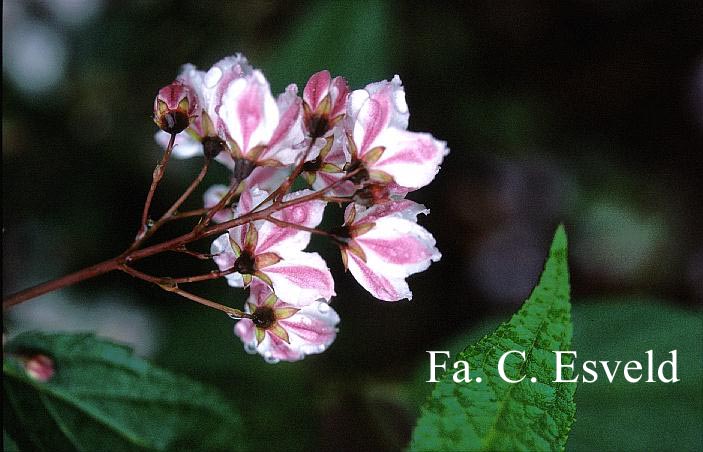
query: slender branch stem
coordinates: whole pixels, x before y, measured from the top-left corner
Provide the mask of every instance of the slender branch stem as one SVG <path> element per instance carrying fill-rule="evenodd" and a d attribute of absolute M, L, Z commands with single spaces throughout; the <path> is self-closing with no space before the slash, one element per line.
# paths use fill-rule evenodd
<path fill-rule="evenodd" d="M 35 298 L 42 295 L 77 283 L 110 272 L 119 268 L 119 264 L 116 258 L 115 258 L 87 267 L 81 270 L 64 276 L 29 288 L 10 295 L 3 300 L 3 310 L 27 300 Z"/>
<path fill-rule="evenodd" d="M 320 229 L 312 228 L 297 224 L 284 221 L 271 216 L 265 217 L 265 220 L 269 221 L 279 226 L 286 228 L 292 228 L 308 232 L 314 234 L 326 236 L 330 236 L 332 235 L 328 232 Z"/>
<path fill-rule="evenodd" d="M 233 177 L 231 181 L 229 190 L 220 200 L 217 204 L 212 207 L 207 211 L 206 215 L 195 227 L 196 232 L 202 230 L 208 226 L 216 214 L 232 201 L 232 198 L 235 196 L 240 184 L 250 173 L 253 167 L 251 162 L 240 158 L 235 160 L 235 165 Z"/>
<path fill-rule="evenodd" d="M 157 285 L 165 291 L 174 293 L 191 300 L 226 313 L 231 317 L 239 319 L 244 318 L 251 318 L 251 315 L 244 312 L 212 301 L 191 293 L 179 288 L 177 284 L 180 279 L 174 278 L 165 278 L 155 277 L 139 271 L 126 265 L 122 265 L 118 268 L 126 273 L 143 280 Z"/>
<path fill-rule="evenodd" d="M 214 270 L 208 273 L 204 274 L 186 277 L 176 278 L 171 278 L 171 282 L 172 281 L 178 284 L 185 283 L 189 283 L 205 281 L 209 280 L 216 279 L 229 275 L 238 271 L 234 268 L 230 268 L 226 270 L 220 271 Z"/>
<path fill-rule="evenodd" d="M 176 211 L 169 217 L 163 219 L 163 223 L 164 223 L 180 219 L 185 218 L 200 216 L 205 214 L 210 210 L 207 208 L 198 208 L 200 209 L 195 209 L 187 211 L 181 212 Z"/>
<path fill-rule="evenodd" d="M 146 198 L 141 218 L 140 227 L 136 236 L 135 242 L 141 239 L 148 230 L 148 226 L 149 212 L 155 191 L 164 174 L 166 166 L 168 162 L 175 143 L 176 134 L 171 134 L 169 142 L 160 162 L 158 163 L 153 172 L 152 177 L 152 182 Z"/>
<path fill-rule="evenodd" d="M 187 249 L 184 244 L 182 247 L 172 249 L 171 251 L 185 254 L 196 258 L 202 260 L 206 260 L 210 259 L 214 256 L 213 255 L 209 253 L 200 253 Z"/>
<path fill-rule="evenodd" d="M 240 310 L 228 307 L 191 293 L 177 287 L 170 291 L 197 303 L 219 310 L 227 314 L 231 317 L 237 319 L 248 318 L 252 318 L 251 315 Z"/>
<path fill-rule="evenodd" d="M 168 218 L 173 217 L 179 207 L 185 202 L 198 186 L 202 181 L 207 173 L 211 161 L 212 160 L 206 157 L 203 166 L 198 174 L 191 184 L 169 209 L 165 212 L 161 218 L 158 223 L 164 223 Z"/>
<path fill-rule="evenodd" d="M 76 272 L 38 285 L 7 296 L 3 301 L 3 310 L 22 302 L 42 295 L 121 268 L 126 264 L 168 251 L 178 250 L 191 242 L 222 233 L 234 227 L 242 225 L 252 221 L 264 220 L 273 213 L 285 208 L 322 197 L 327 192 L 357 174 L 359 170 L 348 172 L 344 177 L 325 187 L 313 193 L 297 198 L 283 201 L 259 211 L 250 212 L 232 220 L 208 227 L 199 231 L 194 230 L 175 238 L 143 248 L 133 250 Z"/>
<path fill-rule="evenodd" d="M 271 193 L 252 210 L 255 211 L 257 210 L 266 203 L 272 200 L 277 201 L 288 190 L 295 180 L 302 172 L 304 165 L 311 150 L 315 142 L 315 138 L 312 138 L 304 153 L 301 157 L 301 159 L 296 165 L 293 171 L 279 187 Z"/>
<path fill-rule="evenodd" d="M 161 217 L 150 227 L 141 234 L 123 254 L 127 254 L 132 251 L 138 248 L 147 240 L 165 223 L 174 219 L 185 217 L 181 215 L 176 215 L 177 210 L 189 197 L 203 180 L 209 168 L 210 162 L 210 158 L 205 158 L 203 166 L 197 176 L 185 191 Z"/>

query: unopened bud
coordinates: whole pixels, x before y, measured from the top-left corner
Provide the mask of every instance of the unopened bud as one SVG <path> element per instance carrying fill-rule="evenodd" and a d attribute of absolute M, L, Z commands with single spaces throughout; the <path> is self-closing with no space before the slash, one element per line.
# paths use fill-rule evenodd
<path fill-rule="evenodd" d="M 45 355 L 41 354 L 36 354 L 26 359 L 24 363 L 25 370 L 29 377 L 37 381 L 44 383 L 50 380 L 54 374 L 54 364 L 52 359 Z"/>
<path fill-rule="evenodd" d="M 186 129 L 190 124 L 191 118 L 197 106 L 197 101 L 191 89 L 178 80 L 160 89 L 155 100 L 154 107 L 154 122 L 164 131 L 171 134 L 176 134 Z"/>

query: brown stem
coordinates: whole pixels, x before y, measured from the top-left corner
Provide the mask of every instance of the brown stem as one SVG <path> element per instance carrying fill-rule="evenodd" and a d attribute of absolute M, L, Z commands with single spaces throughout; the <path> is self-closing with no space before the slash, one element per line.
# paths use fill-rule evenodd
<path fill-rule="evenodd" d="M 240 158 L 235 160 L 235 165 L 233 177 L 228 192 L 222 197 L 218 203 L 208 210 L 206 216 L 196 225 L 195 230 L 200 231 L 208 226 L 216 214 L 232 201 L 232 198 L 235 196 L 240 184 L 251 172 L 253 167 L 251 162 Z"/>
<path fill-rule="evenodd" d="M 164 219 L 163 222 L 164 223 L 184 218 L 192 217 L 201 216 L 207 213 L 209 209 L 207 208 L 201 208 L 199 209 L 195 209 L 187 211 L 181 212 L 176 211 L 169 217 Z"/>
<path fill-rule="evenodd" d="M 238 271 L 234 268 L 230 268 L 226 270 L 219 271 L 214 270 L 208 273 L 204 274 L 186 277 L 175 278 L 171 278 L 172 281 L 178 284 L 185 283 L 189 283 L 205 281 L 209 280 L 216 279 L 229 275 Z"/>
<path fill-rule="evenodd" d="M 276 201 L 284 194 L 285 194 L 298 176 L 302 173 L 305 162 L 314 144 L 315 139 L 313 137 L 301 158 L 300 162 L 296 166 L 291 174 L 282 184 L 255 207 L 251 210 L 255 211 L 266 203 L 272 200 Z"/>
<path fill-rule="evenodd" d="M 127 254 L 132 251 L 139 248 L 150 237 L 164 224 L 169 221 L 179 218 L 184 218 L 184 215 L 176 215 L 177 209 L 184 203 L 203 180 L 209 168 L 210 159 L 206 158 L 200 171 L 196 177 L 190 185 L 184 192 L 164 214 L 149 228 L 142 233 L 123 254 Z"/>
<path fill-rule="evenodd" d="M 202 260 L 206 260 L 210 259 L 214 256 L 213 255 L 209 253 L 201 253 L 189 250 L 184 246 L 174 249 L 171 250 L 171 251 L 180 253 L 188 255 L 196 258 Z"/>
<path fill-rule="evenodd" d="M 174 293 L 191 300 L 204 305 L 224 312 L 233 318 L 241 319 L 242 318 L 250 318 L 252 316 L 239 310 L 212 301 L 181 289 L 177 285 L 180 279 L 174 278 L 165 278 L 155 277 L 139 271 L 126 265 L 122 265 L 118 268 L 126 273 L 143 280 L 157 285 L 166 291 Z"/>
<path fill-rule="evenodd" d="M 223 223 L 211 226 L 201 231 L 193 231 L 172 239 L 144 248 L 131 251 L 73 273 L 24 290 L 7 296 L 3 301 L 3 310 L 22 302 L 39 296 L 52 291 L 57 290 L 120 268 L 126 263 L 132 262 L 167 251 L 176 250 L 191 242 L 224 232 L 234 227 L 253 221 L 266 219 L 270 214 L 282 209 L 321 197 L 327 192 L 356 174 L 360 170 L 354 170 L 338 180 L 318 191 L 302 197 L 289 200 L 268 207 L 258 212 L 251 212 Z"/>
<path fill-rule="evenodd" d="M 210 163 L 210 159 L 206 157 L 202 168 L 199 173 L 188 188 L 184 192 L 164 214 L 158 222 L 165 222 L 166 219 L 172 217 L 180 206 L 185 202 L 203 180 L 209 168 Z"/>
<path fill-rule="evenodd" d="M 191 300 L 204 305 L 221 311 L 236 319 L 248 318 L 252 318 L 252 316 L 240 310 L 236 309 L 220 304 L 199 296 L 183 290 L 177 287 L 170 291 Z"/>
<path fill-rule="evenodd" d="M 148 224 L 149 212 L 155 191 L 164 174 L 166 165 L 167 165 L 175 142 L 176 134 L 171 134 L 169 142 L 160 162 L 158 163 L 153 172 L 151 185 L 145 201 L 141 219 L 140 227 L 136 236 L 135 242 L 141 239 L 148 230 Z"/>
<path fill-rule="evenodd" d="M 315 228 L 311 228 L 301 225 L 284 221 L 271 216 L 269 216 L 265 219 L 281 227 L 288 228 L 292 228 L 318 235 L 330 236 L 330 233 L 326 231 L 317 229 Z"/>
<path fill-rule="evenodd" d="M 119 264 L 116 258 L 108 260 L 64 276 L 35 286 L 12 294 L 3 300 L 3 310 L 27 300 L 35 298 L 39 296 L 77 283 L 109 272 L 119 268 Z"/>

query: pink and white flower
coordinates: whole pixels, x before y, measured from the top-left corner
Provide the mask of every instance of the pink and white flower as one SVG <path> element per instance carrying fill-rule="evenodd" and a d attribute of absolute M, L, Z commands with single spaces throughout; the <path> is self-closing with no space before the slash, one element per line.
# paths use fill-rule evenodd
<path fill-rule="evenodd" d="M 297 87 L 292 84 L 287 87 L 285 92 L 279 96 L 278 100 L 274 100 L 268 83 L 261 71 L 255 70 L 250 74 L 233 80 L 223 89 L 222 100 L 216 112 L 222 123 L 224 133 L 235 157 L 250 160 L 260 165 L 278 166 L 293 164 L 301 154 L 304 140 L 301 124 L 301 101 L 297 94 Z"/>
<path fill-rule="evenodd" d="M 224 140 L 226 137 L 221 133 L 222 125 L 217 112 L 221 103 L 223 86 L 230 83 L 236 78 L 240 78 L 252 73 L 253 69 L 243 55 L 239 54 L 221 59 L 206 72 L 198 70 L 193 64 L 187 64 L 183 66 L 177 80 L 193 92 L 197 100 L 197 107 L 194 112 L 190 127 L 176 137 L 173 156 L 177 158 L 188 158 L 205 155 L 216 156 L 216 159 L 232 169 L 234 164 Z M 170 136 L 163 132 L 157 132 L 155 139 L 161 146 L 166 147 Z"/>
<path fill-rule="evenodd" d="M 347 97 L 349 93 L 349 88 L 345 78 L 337 76 L 332 80 L 329 71 L 323 70 L 312 75 L 305 86 L 303 93 L 303 107 L 304 111 L 303 126 L 307 134 L 314 139 L 331 135 L 335 127 L 343 118 L 345 113 Z"/>
<path fill-rule="evenodd" d="M 164 134 L 169 137 L 173 134 L 177 134 L 189 127 L 198 106 L 198 101 L 194 91 L 180 81 L 176 80 L 170 84 L 160 89 L 155 99 L 153 110 L 153 117 L 154 121 Z"/>
<path fill-rule="evenodd" d="M 430 134 L 406 131 L 409 114 L 401 81 L 397 75 L 390 82 L 384 81 L 371 84 L 364 89 L 354 91 L 349 98 L 345 127 L 349 137 L 348 146 L 353 160 L 346 170 L 360 169 L 361 175 L 360 179 L 385 184 L 392 182 L 409 189 L 417 189 L 430 183 L 435 176 L 444 157 L 448 152 L 445 142 L 434 139 Z"/>
<path fill-rule="evenodd" d="M 269 362 L 274 363 L 280 361 L 298 361 L 307 355 L 324 352 L 332 343 L 336 336 L 340 316 L 325 302 L 319 300 L 303 306 L 297 306 L 287 303 L 276 296 L 266 284 L 255 281 L 250 286 L 251 292 L 244 311 L 251 315 L 251 319 L 247 318 L 239 320 L 235 327 L 235 334 L 241 338 L 247 351 L 260 354 Z"/>
<path fill-rule="evenodd" d="M 385 301 L 397 301 L 404 298 L 411 299 L 412 295 L 406 280 L 409 275 L 425 270 L 431 263 L 439 260 L 442 256 L 435 246 L 435 240 L 429 232 L 416 223 L 417 214 L 429 212 L 421 205 L 409 200 L 401 200 L 378 205 L 358 213 L 354 204 L 347 206 L 344 226 L 334 231 L 342 253 L 342 257 L 346 267 L 363 287 L 375 297 Z"/>
<path fill-rule="evenodd" d="M 236 270 L 232 274 L 226 275 L 229 285 L 237 287 L 247 287 L 253 280 L 257 279 L 270 285 L 275 292 L 291 304 L 299 306 L 321 299 L 328 300 L 334 295 L 334 282 L 326 263 L 318 253 L 304 252 L 310 240 L 310 232 L 290 227 L 283 226 L 267 220 L 260 220 L 233 228 L 215 240 L 210 248 L 214 260 L 221 270 Z M 282 209 L 271 216 L 283 224 L 288 223 L 313 228 L 321 222 L 326 202 L 319 200 L 311 200 Z M 243 193 L 235 211 L 237 218 L 249 212 L 267 197 L 268 193 L 254 188 Z M 286 195 L 282 200 L 287 201 L 311 193 L 308 189 Z"/>

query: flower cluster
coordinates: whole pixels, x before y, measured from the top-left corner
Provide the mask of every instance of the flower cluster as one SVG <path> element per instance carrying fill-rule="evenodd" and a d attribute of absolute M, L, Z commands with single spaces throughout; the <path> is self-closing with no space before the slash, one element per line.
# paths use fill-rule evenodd
<path fill-rule="evenodd" d="M 322 71 L 311 76 L 301 95 L 293 83 L 275 99 L 262 72 L 252 67 L 244 56 L 238 55 L 221 60 L 206 72 L 186 64 L 175 81 L 160 91 L 154 106 L 154 119 L 160 130 L 155 139 L 166 148 L 171 140 L 175 158 L 200 156 L 220 162 L 232 170 L 229 185 L 216 185 L 207 191 L 203 200 L 213 222 L 226 223 L 241 218 L 253 218 L 235 225 L 213 241 L 210 255 L 231 286 L 249 288 L 249 298 L 235 330 L 249 352 L 257 352 L 270 361 L 302 359 L 305 355 L 324 351 L 334 340 L 339 317 L 329 304 L 335 294 L 334 280 L 324 259 L 316 252 L 306 251 L 312 234 L 323 235 L 339 247 L 344 266 L 368 292 L 382 301 L 396 301 L 413 297 L 405 278 L 424 269 L 441 258 L 432 235 L 416 222 L 419 213 L 428 214 L 426 207 L 404 198 L 410 192 L 431 183 L 449 149 L 429 134 L 407 131 L 409 113 L 399 76 L 351 92 L 345 79 Z M 320 227 L 327 205 L 346 205 L 344 224 L 327 230 Z M 291 190 L 307 182 L 308 189 Z"/>

